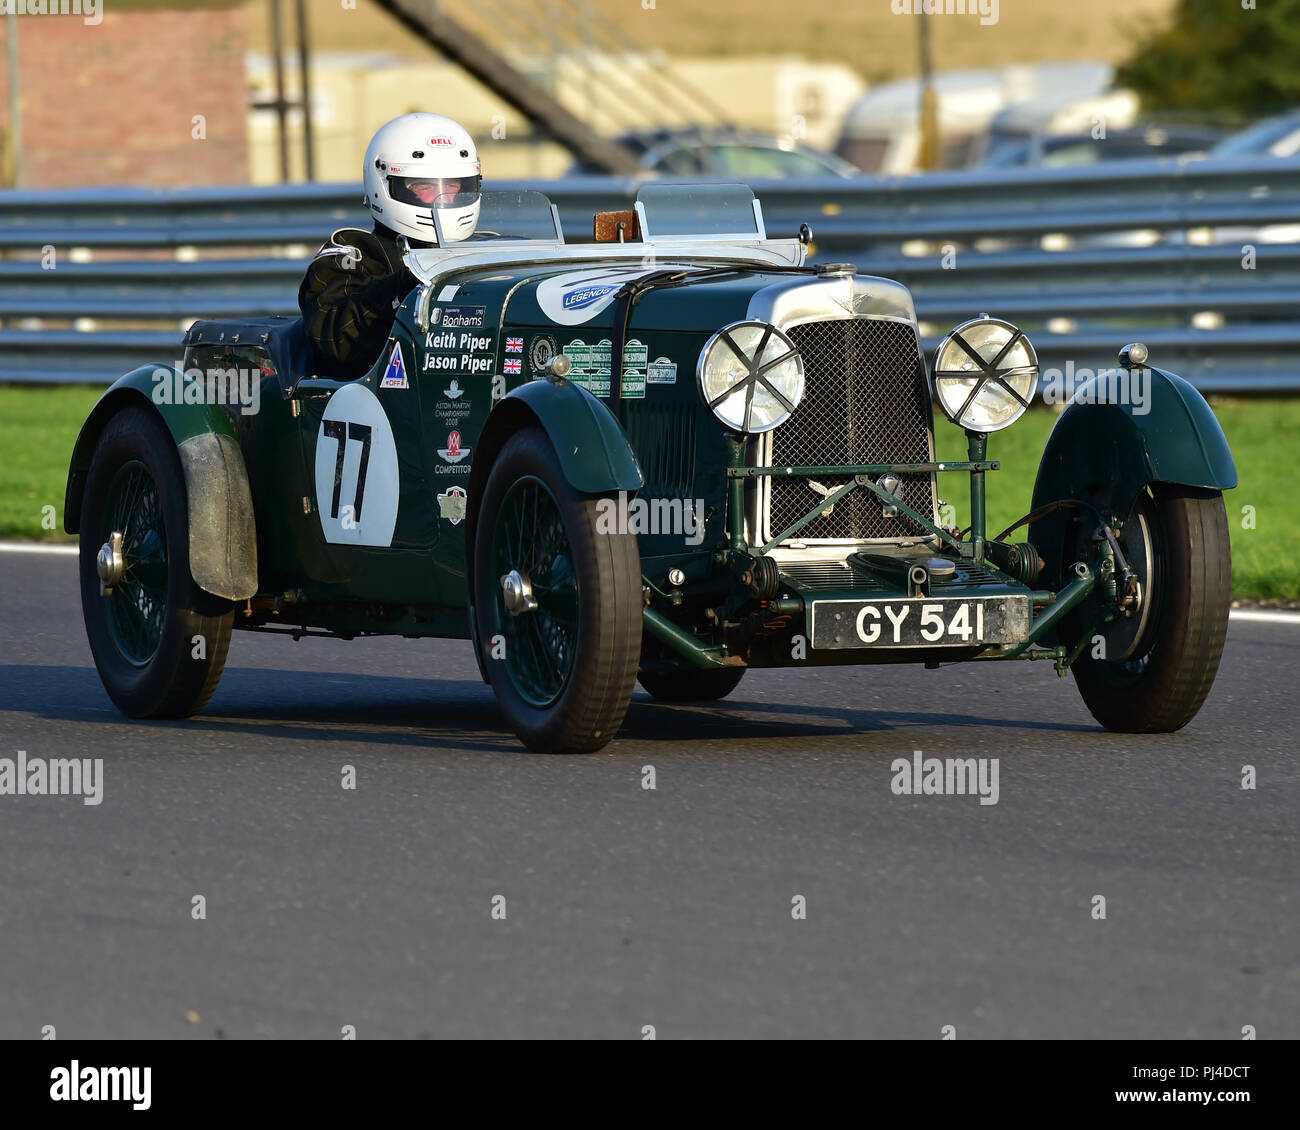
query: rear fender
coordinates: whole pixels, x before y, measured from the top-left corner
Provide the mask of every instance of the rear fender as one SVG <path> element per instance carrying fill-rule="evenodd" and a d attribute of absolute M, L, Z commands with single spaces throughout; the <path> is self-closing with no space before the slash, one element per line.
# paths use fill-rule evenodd
<path fill-rule="evenodd" d="M 154 376 L 161 371 L 174 381 L 172 366 L 145 366 L 133 370 L 116 381 L 95 405 L 80 432 L 71 458 L 64 507 L 64 523 L 67 533 L 79 533 L 85 482 L 98 439 L 110 417 L 129 405 L 144 403 L 159 414 L 176 444 L 185 479 L 189 522 L 189 564 L 194 583 L 204 591 L 232 600 L 248 599 L 257 592 L 257 563 L 255 521 L 246 467 L 230 419 L 222 406 L 215 404 L 157 403 L 153 393 L 163 385 Z"/>

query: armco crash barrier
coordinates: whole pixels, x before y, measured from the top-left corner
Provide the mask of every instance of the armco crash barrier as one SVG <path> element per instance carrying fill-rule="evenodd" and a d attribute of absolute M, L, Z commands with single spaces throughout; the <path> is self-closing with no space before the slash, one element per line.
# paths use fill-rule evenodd
<path fill-rule="evenodd" d="M 913 290 L 927 350 L 953 325 L 986 309 L 1032 333 L 1046 377 L 1112 365 L 1115 338 L 1147 342 L 1154 363 L 1180 371 L 1203 392 L 1300 392 L 1300 158 L 1238 161 L 1139 161 L 1099 168 L 949 173 L 885 180 L 828 178 L 755 182 L 771 236 L 794 235 L 805 221 L 813 229 L 816 262 L 848 260 L 866 272 L 899 279 Z M 231 189 L 7 191 L 0 197 L 0 382 L 108 382 L 133 365 L 178 360 L 182 329 L 195 319 L 296 312 L 296 291 L 308 257 L 332 230 L 366 221 L 357 186 L 346 184 Z M 496 188 L 540 188 L 558 203 L 569 242 L 588 241 L 595 210 L 629 206 L 638 182 L 628 178 L 583 177 L 544 183 L 497 183 Z"/>

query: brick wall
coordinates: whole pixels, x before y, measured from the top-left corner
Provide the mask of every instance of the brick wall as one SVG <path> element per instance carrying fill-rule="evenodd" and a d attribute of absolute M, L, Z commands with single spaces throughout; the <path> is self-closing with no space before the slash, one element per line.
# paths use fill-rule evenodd
<path fill-rule="evenodd" d="M 245 72 L 245 12 L 242 4 L 186 10 L 125 10 L 103 0 L 99 25 L 87 25 L 80 16 L 24 15 L 17 17 L 23 145 L 22 188 L 98 185 L 173 186 L 248 183 L 248 159 Z M 9 132 L 9 94 L 5 19 L 0 21 L 0 129 Z M 205 139 L 194 139 L 194 115 L 204 115 Z"/>

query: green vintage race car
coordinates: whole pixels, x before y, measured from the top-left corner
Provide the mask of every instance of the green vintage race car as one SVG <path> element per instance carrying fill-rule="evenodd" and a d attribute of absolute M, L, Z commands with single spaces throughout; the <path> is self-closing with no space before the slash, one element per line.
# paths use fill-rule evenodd
<path fill-rule="evenodd" d="M 1016 327 L 981 314 L 949 334 L 927 370 L 912 300 L 904 286 L 842 264 L 805 266 L 806 239 L 767 239 L 758 202 L 744 185 L 643 186 L 633 210 L 597 215 L 595 243 L 565 244 L 556 210 L 541 193 L 484 193 L 480 233 L 466 242 L 407 252 L 420 283 L 399 309 L 388 345 L 365 378 L 341 382 L 314 370 L 299 320 L 203 321 L 186 333 L 184 362 L 138 368 L 116 382 L 91 412 L 71 456 L 65 527 L 81 534 L 80 578 L 88 640 L 108 695 L 131 717 L 183 717 L 203 709 L 221 676 L 233 628 L 303 634 L 467 637 L 512 729 L 533 750 L 598 750 L 619 731 L 636 681 L 663 701 L 717 700 L 734 690 L 749 667 L 1044 658 L 1073 671 L 1089 710 L 1109 729 L 1171 732 L 1195 716 L 1218 670 L 1231 592 L 1224 490 L 1237 484 L 1234 462 L 1214 414 L 1188 382 L 1145 364 L 1143 347 L 1126 347 L 1118 367 L 1079 389 L 1060 416 L 1042 456 L 1024 541 L 984 528 L 990 434 L 1015 422 L 1035 396 L 1039 373 L 1032 345 Z M 937 486 L 944 473 L 969 478 L 970 528 L 943 525 Z M 967 460 L 935 462 L 933 404 L 968 435 Z M 1141 402 L 1122 394 L 1128 380 L 1148 382 Z"/>

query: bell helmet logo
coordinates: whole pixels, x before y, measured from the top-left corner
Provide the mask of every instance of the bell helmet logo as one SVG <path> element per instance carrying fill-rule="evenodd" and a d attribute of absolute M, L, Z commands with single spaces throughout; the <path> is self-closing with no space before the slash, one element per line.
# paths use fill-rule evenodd
<path fill-rule="evenodd" d="M 443 137 L 432 137 L 428 139 L 428 144 L 432 146 L 447 147 L 453 146 L 455 143 L 453 139 L 449 137 L 441 136 Z"/>

